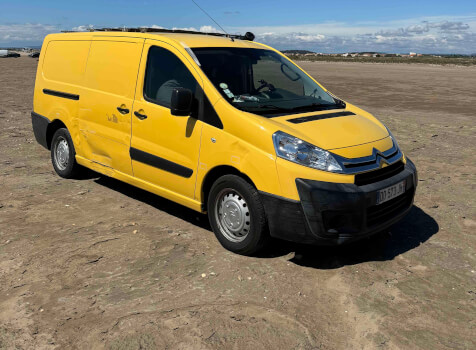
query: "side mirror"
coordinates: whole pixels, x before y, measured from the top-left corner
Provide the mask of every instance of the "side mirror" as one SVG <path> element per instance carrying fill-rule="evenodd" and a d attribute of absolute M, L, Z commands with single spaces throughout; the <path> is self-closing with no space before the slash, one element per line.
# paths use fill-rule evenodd
<path fill-rule="evenodd" d="M 184 88 L 174 88 L 172 92 L 171 101 L 171 114 L 177 116 L 189 116 L 191 113 L 193 96 L 191 90 Z"/>

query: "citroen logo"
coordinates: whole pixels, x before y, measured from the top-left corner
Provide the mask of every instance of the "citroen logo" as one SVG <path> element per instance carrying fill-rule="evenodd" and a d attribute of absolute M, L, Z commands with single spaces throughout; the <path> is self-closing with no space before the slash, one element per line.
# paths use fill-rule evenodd
<path fill-rule="evenodd" d="M 397 159 L 401 158 L 401 154 L 397 146 L 394 143 L 393 147 L 383 152 L 375 148 L 372 148 L 372 154 L 364 157 L 351 159 L 344 158 L 339 161 L 347 168 L 345 172 L 350 173 L 355 173 L 364 170 L 368 170 L 388 167 L 389 166 L 394 163 Z"/>
<path fill-rule="evenodd" d="M 373 149 L 373 153 L 375 157 L 376 161 L 379 165 L 380 168 L 383 168 L 389 165 L 389 164 L 385 158 L 385 156 L 378 150 L 374 148 Z"/>
<path fill-rule="evenodd" d="M 373 147 L 372 153 L 376 158 L 379 157 L 384 157 L 384 156 L 378 149 L 374 148 Z"/>

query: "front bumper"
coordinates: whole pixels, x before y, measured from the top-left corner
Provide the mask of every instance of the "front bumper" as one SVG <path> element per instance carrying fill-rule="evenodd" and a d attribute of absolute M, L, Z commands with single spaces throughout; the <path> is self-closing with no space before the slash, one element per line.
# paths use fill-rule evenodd
<path fill-rule="evenodd" d="M 413 163 L 408 158 L 404 169 L 392 177 L 371 184 L 359 186 L 354 184 L 334 183 L 302 179 L 296 179 L 296 184 L 301 201 L 293 201 L 265 193 L 261 193 L 268 220 L 271 236 L 295 242 L 324 245 L 337 245 L 357 240 L 381 231 L 392 225 L 404 217 L 412 207 L 417 181 L 417 172 Z M 405 193 L 387 202 L 376 205 L 377 191 L 393 185 L 406 179 L 406 188 Z"/>

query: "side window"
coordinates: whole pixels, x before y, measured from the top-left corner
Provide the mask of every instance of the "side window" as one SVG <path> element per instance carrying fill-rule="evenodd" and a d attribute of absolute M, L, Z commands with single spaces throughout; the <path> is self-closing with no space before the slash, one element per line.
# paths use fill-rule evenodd
<path fill-rule="evenodd" d="M 179 58 L 169 51 L 161 47 L 153 46 L 149 49 L 144 86 L 144 97 L 149 101 L 166 107 L 170 107 L 171 96 L 174 88 L 181 87 L 189 89 L 195 94 L 197 87 L 197 82 L 186 66 L 181 62 Z"/>

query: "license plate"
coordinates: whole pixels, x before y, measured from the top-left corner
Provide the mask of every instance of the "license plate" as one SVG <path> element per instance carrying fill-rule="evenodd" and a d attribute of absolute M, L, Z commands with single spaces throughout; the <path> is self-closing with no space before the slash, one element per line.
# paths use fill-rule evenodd
<path fill-rule="evenodd" d="M 406 184 L 406 180 L 381 190 L 377 192 L 377 205 L 381 204 L 390 200 L 397 197 L 405 192 Z"/>

